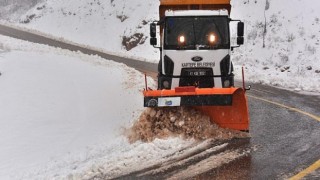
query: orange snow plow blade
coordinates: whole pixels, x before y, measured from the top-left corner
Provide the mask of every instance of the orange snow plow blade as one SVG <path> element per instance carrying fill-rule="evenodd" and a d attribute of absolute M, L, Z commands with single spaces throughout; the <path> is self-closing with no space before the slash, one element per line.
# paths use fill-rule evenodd
<path fill-rule="evenodd" d="M 245 91 L 241 88 L 206 88 L 184 87 L 179 87 L 172 90 L 146 90 L 143 92 L 144 96 L 144 107 L 161 107 L 184 106 L 190 106 L 195 108 L 201 111 L 210 117 L 212 121 L 219 125 L 220 127 L 238 130 L 247 131 L 249 130 L 249 116 L 248 111 L 247 100 L 245 95 Z"/>

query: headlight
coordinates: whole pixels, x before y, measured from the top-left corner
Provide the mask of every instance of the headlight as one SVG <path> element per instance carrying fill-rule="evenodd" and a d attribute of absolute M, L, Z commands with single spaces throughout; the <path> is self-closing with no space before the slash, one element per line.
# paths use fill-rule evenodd
<path fill-rule="evenodd" d="M 208 37 L 208 40 L 210 44 L 213 44 L 216 40 L 216 36 L 214 34 L 210 34 Z"/>
<path fill-rule="evenodd" d="M 179 44 L 184 44 L 185 42 L 185 38 L 182 34 L 181 36 L 179 36 L 178 40 Z"/>

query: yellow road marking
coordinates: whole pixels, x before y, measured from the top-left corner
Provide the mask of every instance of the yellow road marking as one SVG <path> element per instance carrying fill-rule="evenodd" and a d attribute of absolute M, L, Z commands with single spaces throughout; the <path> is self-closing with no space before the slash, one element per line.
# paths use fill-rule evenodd
<path fill-rule="evenodd" d="M 316 120 L 320 122 L 320 117 L 309 113 L 296 108 L 291 107 L 275 102 L 262 98 L 250 95 L 246 95 L 249 97 L 263 101 L 279 106 L 290 110 L 295 111 L 299 113 L 303 114 L 310 117 L 311 118 Z"/>
<path fill-rule="evenodd" d="M 311 173 L 319 168 L 320 168 L 320 160 L 317 161 L 313 164 L 307 168 L 296 175 L 290 178 L 289 180 L 299 180 Z"/>
<path fill-rule="evenodd" d="M 250 95 L 246 95 L 249 97 L 256 99 L 273 104 L 290 110 L 300 113 L 307 116 L 320 122 L 320 117 L 306 112 L 296 108 L 291 107 L 275 102 L 262 98 Z M 291 180 L 299 180 L 316 170 L 320 168 L 320 159 L 313 164 L 307 168 L 300 172 L 296 175 L 288 179 Z"/>

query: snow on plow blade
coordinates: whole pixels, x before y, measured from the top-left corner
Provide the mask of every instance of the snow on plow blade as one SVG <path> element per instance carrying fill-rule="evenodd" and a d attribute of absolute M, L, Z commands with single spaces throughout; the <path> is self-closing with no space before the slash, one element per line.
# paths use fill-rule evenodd
<path fill-rule="evenodd" d="M 173 90 L 148 90 L 143 92 L 144 96 L 144 107 L 162 107 L 185 106 L 191 106 L 201 111 L 210 117 L 213 122 L 217 123 L 220 127 L 238 130 L 247 131 L 249 130 L 249 117 L 248 110 L 247 101 L 244 90 L 241 88 L 206 88 L 184 87 L 179 87 Z"/>

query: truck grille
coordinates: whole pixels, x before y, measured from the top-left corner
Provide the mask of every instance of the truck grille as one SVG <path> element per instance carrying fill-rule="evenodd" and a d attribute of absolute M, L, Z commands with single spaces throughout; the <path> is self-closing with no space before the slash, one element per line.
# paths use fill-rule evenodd
<path fill-rule="evenodd" d="M 205 88 L 214 87 L 214 83 L 213 72 L 212 68 L 183 68 L 181 71 L 181 76 L 179 84 L 179 86 L 195 86 L 201 88 Z"/>

